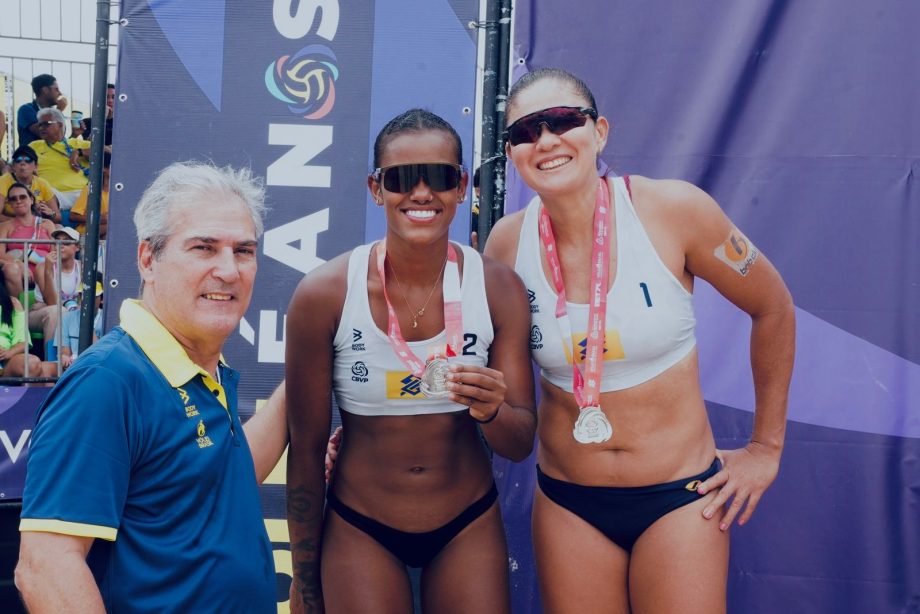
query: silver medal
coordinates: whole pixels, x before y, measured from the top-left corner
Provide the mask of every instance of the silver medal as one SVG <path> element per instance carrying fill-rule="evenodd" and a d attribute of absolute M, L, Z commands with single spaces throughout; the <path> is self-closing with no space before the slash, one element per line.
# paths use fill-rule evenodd
<path fill-rule="evenodd" d="M 420 379 L 420 389 L 428 398 L 446 398 L 449 394 L 447 387 L 447 375 L 449 372 L 449 366 L 447 360 L 440 358 L 434 358 L 427 363 L 424 371 Z"/>
<path fill-rule="evenodd" d="M 592 406 L 581 409 L 573 430 L 574 439 L 578 442 L 583 444 L 596 443 L 602 443 L 612 438 L 612 426 L 600 407 Z"/>

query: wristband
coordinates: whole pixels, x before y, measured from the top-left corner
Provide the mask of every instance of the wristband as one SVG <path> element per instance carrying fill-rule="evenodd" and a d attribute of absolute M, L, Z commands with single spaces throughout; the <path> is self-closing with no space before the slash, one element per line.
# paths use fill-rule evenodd
<path fill-rule="evenodd" d="M 493 415 L 487 419 L 483 420 L 478 419 L 470 413 L 470 415 L 473 420 L 480 424 L 487 424 L 495 420 L 500 410 L 500 406 Z"/>

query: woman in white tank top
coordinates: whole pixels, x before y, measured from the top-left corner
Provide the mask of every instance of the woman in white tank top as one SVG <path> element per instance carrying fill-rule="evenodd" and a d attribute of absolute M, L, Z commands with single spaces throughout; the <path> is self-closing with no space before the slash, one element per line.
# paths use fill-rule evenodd
<path fill-rule="evenodd" d="M 516 268 L 530 295 L 531 350 L 542 370 L 539 412 L 538 483 L 533 515 L 534 542 L 542 600 L 545 612 L 694 612 L 710 614 L 725 611 L 729 525 L 746 523 L 777 472 L 784 439 L 786 404 L 794 350 L 794 313 L 792 301 L 778 273 L 703 191 L 687 183 L 635 177 L 598 179 L 597 158 L 607 141 L 609 122 L 598 115 L 592 93 L 580 79 L 560 69 L 541 69 L 524 76 L 512 89 L 507 104 L 507 154 L 524 182 L 539 195 L 528 208 L 498 222 L 489 238 L 485 253 Z M 757 411 L 749 444 L 739 450 L 716 450 L 699 384 L 691 295 L 695 277 L 705 279 L 752 318 L 751 352 Z"/>
<path fill-rule="evenodd" d="M 406 567 L 422 567 L 422 600 L 425 611 L 510 612 L 507 549 L 489 460 L 481 435 L 495 452 L 517 461 L 531 452 L 536 424 L 526 319 L 518 317 L 528 304 L 522 283 L 511 268 L 448 242 L 448 229 L 467 188 L 459 136 L 447 122 L 430 112 L 414 109 L 391 120 L 379 133 L 374 149 L 374 171 L 367 180 L 371 196 L 386 211 L 386 240 L 354 249 L 311 272 L 298 286 L 288 311 L 286 373 L 290 442 L 288 478 L 288 520 L 294 566 L 291 611 L 361 612 L 412 611 L 412 597 Z M 324 498 L 323 459 L 330 422 L 333 391 L 342 414 L 344 435 L 329 489 Z"/>

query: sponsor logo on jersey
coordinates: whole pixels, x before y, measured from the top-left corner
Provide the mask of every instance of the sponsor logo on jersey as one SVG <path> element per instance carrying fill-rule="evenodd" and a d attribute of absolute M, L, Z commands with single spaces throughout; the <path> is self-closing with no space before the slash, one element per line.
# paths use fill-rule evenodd
<path fill-rule="evenodd" d="M 428 398 L 422 392 L 420 388 L 420 380 L 408 371 L 392 371 L 386 373 L 386 398 L 398 400 L 412 400 L 417 399 L 422 400 Z"/>
<path fill-rule="evenodd" d="M 361 351 L 365 351 L 365 345 L 362 341 L 363 337 L 363 333 L 358 329 L 353 329 L 352 333 L 353 339 L 351 349 L 356 352 Z"/>
<path fill-rule="evenodd" d="M 538 325 L 532 325 L 530 333 L 530 346 L 531 350 L 542 349 L 543 345 L 542 343 L 543 337 Z"/>
<path fill-rule="evenodd" d="M 351 368 L 352 376 L 351 378 L 353 382 L 365 383 L 369 381 L 368 375 L 369 371 L 363 361 L 356 361 Z"/>
<path fill-rule="evenodd" d="M 197 436 L 196 441 L 200 449 L 201 448 L 209 447 L 214 445 L 210 437 L 206 433 L 206 428 L 203 422 L 203 420 L 199 420 L 196 430 Z"/>
<path fill-rule="evenodd" d="M 184 407 L 187 418 L 191 418 L 199 415 L 196 405 L 188 405 L 190 398 L 187 392 L 181 387 L 177 387 L 176 389 L 185 407 Z"/>
<path fill-rule="evenodd" d="M 620 337 L 619 331 L 615 329 L 609 329 L 606 333 L 603 355 L 603 361 L 610 361 L 625 359 L 625 354 Z M 584 363 L 586 357 L 587 345 L 587 337 L 585 333 L 578 333 L 574 335 L 575 344 L 578 348 L 576 355 L 578 364 Z M 567 362 L 572 364 L 571 351 L 571 346 L 563 343 Z"/>
<path fill-rule="evenodd" d="M 539 305 L 536 302 L 535 290 L 527 289 L 528 296 L 530 307 L 530 313 L 539 313 Z"/>

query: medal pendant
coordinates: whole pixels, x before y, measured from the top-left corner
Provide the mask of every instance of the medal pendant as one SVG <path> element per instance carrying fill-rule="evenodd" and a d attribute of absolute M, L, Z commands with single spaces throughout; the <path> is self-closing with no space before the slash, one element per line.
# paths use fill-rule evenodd
<path fill-rule="evenodd" d="M 420 379 L 420 389 L 428 398 L 446 398 L 449 394 L 447 387 L 447 375 L 449 371 L 449 366 L 447 361 L 442 358 L 434 358 L 427 363 L 424 371 Z"/>
<path fill-rule="evenodd" d="M 583 444 L 596 443 L 601 443 L 611 439 L 613 432 L 612 426 L 600 407 L 592 406 L 581 409 L 573 430 L 574 439 L 578 442 Z"/>

